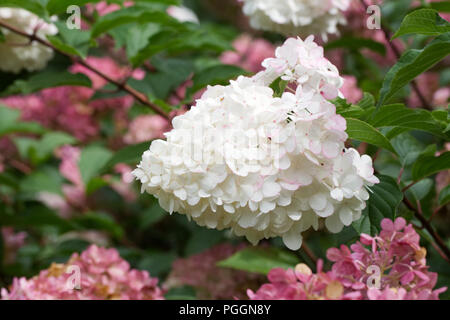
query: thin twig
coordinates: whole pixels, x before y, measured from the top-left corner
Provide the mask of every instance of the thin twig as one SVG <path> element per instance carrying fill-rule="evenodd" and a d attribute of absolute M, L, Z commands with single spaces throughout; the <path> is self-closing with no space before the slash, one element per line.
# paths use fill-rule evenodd
<path fill-rule="evenodd" d="M 442 257 L 448 262 L 450 263 L 450 251 L 449 249 L 441 238 L 438 234 L 433 228 L 427 219 L 421 214 L 419 212 L 411 203 L 405 196 L 403 200 L 404 203 L 408 208 L 409 209 L 414 212 L 415 217 L 420 221 L 422 225 L 430 234 L 433 238 L 436 244 L 440 249 Z"/>
<path fill-rule="evenodd" d="M 169 119 L 169 115 L 161 108 L 147 99 L 146 95 L 134 89 L 128 85 L 119 81 L 115 80 L 109 76 L 98 70 L 90 65 L 84 60 L 78 57 L 73 56 L 62 51 L 53 46 L 52 44 L 45 40 L 39 37 L 35 34 L 29 34 L 21 30 L 2 21 L 0 21 L 0 26 L 24 37 L 28 38 L 31 42 L 35 41 L 71 59 L 74 63 L 78 63 L 107 81 L 108 82 L 114 85 L 121 90 L 125 91 L 142 104 L 147 106 L 153 110 L 156 113 L 162 116 L 167 119 Z"/>
<path fill-rule="evenodd" d="M 391 40 L 391 35 L 389 31 L 382 25 L 381 24 L 381 29 L 385 37 L 386 41 L 394 53 L 397 59 L 401 58 L 402 53 L 400 51 Z M 430 109 L 430 106 L 425 97 L 420 90 L 415 80 L 411 80 L 411 85 L 421 102 L 423 107 L 429 109 Z M 367 11 L 368 7 L 368 6 L 365 1 L 366 0 L 360 0 L 366 11 Z"/>
<path fill-rule="evenodd" d="M 302 244 L 302 248 L 307 256 L 313 261 L 316 266 L 318 259 L 317 257 L 314 253 L 304 241 Z"/>

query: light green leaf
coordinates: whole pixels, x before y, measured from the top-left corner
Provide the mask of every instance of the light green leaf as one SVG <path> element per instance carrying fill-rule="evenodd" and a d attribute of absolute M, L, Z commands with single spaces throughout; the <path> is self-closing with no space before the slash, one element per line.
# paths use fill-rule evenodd
<path fill-rule="evenodd" d="M 423 109 L 411 109 L 402 104 L 394 104 L 392 105 L 386 105 L 377 110 L 375 114 L 369 122 L 373 126 L 377 128 L 388 127 L 398 127 L 410 130 L 419 130 L 431 133 L 440 137 L 447 138 L 447 136 L 442 132 L 445 130 L 445 126 L 435 120 L 431 112 Z M 389 140 L 394 137 L 393 133 L 386 135 Z"/>
<path fill-rule="evenodd" d="M 367 123 L 360 120 L 351 118 L 347 118 L 347 129 L 346 131 L 349 136 L 349 138 L 363 142 L 366 142 L 373 145 L 390 151 L 396 153 L 393 147 L 387 138 L 379 131 L 371 125 Z"/>
<path fill-rule="evenodd" d="M 58 171 L 54 168 L 49 167 L 45 167 L 30 174 L 20 181 L 20 190 L 24 192 L 28 192 L 34 194 L 42 192 L 47 192 L 60 195 L 62 196 L 62 188 L 63 178 Z"/>
<path fill-rule="evenodd" d="M 95 177 L 99 174 L 106 163 L 110 160 L 112 156 L 112 152 L 107 149 L 103 147 L 92 145 L 94 146 L 89 146 L 83 149 L 81 153 L 80 158 L 78 165 L 80 170 L 82 179 L 85 185 L 88 185 L 91 179 Z"/>
<path fill-rule="evenodd" d="M 385 78 L 380 93 L 380 98 L 378 103 L 378 107 L 383 105 L 387 102 L 402 88 L 419 75 L 432 67 L 450 54 L 450 33 L 447 33 L 440 36 L 427 45 L 424 49 L 420 50 L 411 49 L 405 52 L 395 65 L 390 69 Z"/>
<path fill-rule="evenodd" d="M 437 11 L 432 9 L 419 9 L 421 10 L 416 10 L 406 16 L 403 21 L 399 29 L 392 38 L 394 39 L 400 36 L 408 34 L 419 34 L 431 36 L 437 36 L 450 31 L 450 23 L 444 19 L 440 17 Z"/>
<path fill-rule="evenodd" d="M 260 248 L 254 247 L 252 248 L 247 248 L 239 251 L 227 259 L 217 263 L 218 267 L 223 267 L 263 274 L 268 274 L 271 269 L 276 268 L 285 268 L 283 269 L 294 268 L 299 263 L 299 259 L 292 253 L 276 248 Z"/>

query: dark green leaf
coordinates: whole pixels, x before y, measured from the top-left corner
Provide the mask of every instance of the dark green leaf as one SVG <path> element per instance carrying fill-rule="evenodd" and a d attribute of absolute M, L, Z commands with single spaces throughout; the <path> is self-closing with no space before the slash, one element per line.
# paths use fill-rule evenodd
<path fill-rule="evenodd" d="M 371 191 L 371 194 L 366 207 L 363 212 L 360 220 L 354 222 L 352 225 L 357 232 L 361 234 L 362 233 L 374 235 L 380 231 L 380 226 L 382 219 L 387 218 L 394 220 L 396 215 L 397 209 L 403 198 L 403 194 L 400 190 L 396 182 L 393 178 L 386 176 L 378 176 L 380 183 L 370 187 Z"/>
<path fill-rule="evenodd" d="M 139 163 L 143 153 L 150 148 L 150 140 L 149 142 L 145 142 L 134 145 L 128 146 L 116 152 L 109 160 L 104 166 L 100 172 L 104 172 L 115 166 L 116 164 L 123 163 L 128 164 L 135 165 Z"/>
<path fill-rule="evenodd" d="M 245 73 L 245 71 L 238 67 L 230 65 L 220 65 L 216 66 L 213 66 L 195 74 L 192 80 L 194 85 L 187 90 L 187 96 L 190 96 L 198 91 L 203 88 L 209 85 L 224 85 L 228 84 L 230 79 L 233 79 Z"/>
<path fill-rule="evenodd" d="M 450 169 L 450 152 L 446 152 L 435 158 L 433 155 L 424 155 L 420 156 L 418 160 L 415 163 L 412 170 L 413 180 L 417 181 L 441 171 Z"/>
<path fill-rule="evenodd" d="M 442 206 L 443 206 L 450 202 L 450 185 L 448 185 L 440 192 L 439 197 L 439 205 Z"/>
<path fill-rule="evenodd" d="M 353 50 L 359 50 L 365 48 L 369 49 L 384 56 L 386 53 L 386 47 L 382 43 L 366 38 L 343 37 L 339 39 L 331 42 L 330 42 L 325 45 L 325 49 L 328 50 L 340 48 L 345 48 Z"/>

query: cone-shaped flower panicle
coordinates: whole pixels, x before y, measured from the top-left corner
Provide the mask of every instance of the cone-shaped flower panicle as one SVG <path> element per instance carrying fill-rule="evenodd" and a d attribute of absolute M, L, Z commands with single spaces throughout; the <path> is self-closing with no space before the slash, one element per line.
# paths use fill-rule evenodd
<path fill-rule="evenodd" d="M 277 52 L 277 58 L 265 62 L 268 68 L 251 78 L 241 76 L 227 86 L 210 86 L 191 110 L 173 119 L 173 130 L 166 134 L 167 140 L 155 140 L 144 154 L 141 162 L 133 174 L 142 182 L 142 190 L 156 196 L 161 206 L 170 213 L 175 212 L 186 215 L 202 226 L 219 229 L 231 228 L 237 236 L 244 236 L 255 245 L 262 238 L 282 237 L 286 246 L 293 250 L 300 248 L 302 241 L 301 233 L 311 227 L 319 228 L 319 219 L 325 219 L 325 225 L 331 232 L 337 232 L 359 218 L 369 196 L 367 187 L 379 182 L 373 174 L 372 159 L 365 155 L 361 156 L 355 149 L 346 149 L 344 143 L 347 139 L 345 119 L 336 113 L 335 106 L 325 98 L 331 96 L 335 97 L 342 82 L 336 68 L 323 58 L 322 51 L 310 38 L 304 42 L 299 39 L 289 39 Z M 276 71 L 278 77 L 288 74 L 287 70 L 295 70 L 289 80 L 298 86 L 295 92 L 285 92 L 279 97 L 275 97 L 272 89 L 267 86 L 268 79 L 275 77 L 272 65 L 277 60 L 282 64 L 286 58 L 286 65 Z M 288 48 L 297 48 L 294 55 L 285 56 Z M 302 56 L 308 57 L 315 56 L 316 67 Z M 328 94 L 323 94 L 326 86 Z"/>

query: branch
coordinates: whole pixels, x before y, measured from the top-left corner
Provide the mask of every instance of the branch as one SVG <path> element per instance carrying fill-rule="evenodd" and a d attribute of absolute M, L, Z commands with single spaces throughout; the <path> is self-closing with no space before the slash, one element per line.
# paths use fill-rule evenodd
<path fill-rule="evenodd" d="M 317 257 L 314 253 L 305 242 L 306 241 L 303 241 L 302 248 L 307 256 L 312 260 L 315 265 L 317 265 L 318 258 Z"/>
<path fill-rule="evenodd" d="M 433 228 L 429 222 L 411 203 L 405 196 L 403 200 L 404 203 L 408 208 L 409 209 L 414 212 L 415 217 L 420 221 L 422 225 L 430 234 L 433 238 L 440 250 L 442 251 L 441 254 L 446 261 L 450 263 L 450 251 L 449 249 L 439 235 Z"/>
<path fill-rule="evenodd" d="M 382 25 L 381 24 L 381 29 L 384 34 L 386 41 L 394 53 L 397 59 L 398 60 L 401 56 L 402 55 L 400 51 L 390 39 L 391 39 L 391 37 L 390 33 L 387 29 L 387 28 Z M 425 97 L 420 90 L 415 80 L 411 80 L 411 85 L 421 102 L 423 107 L 429 109 L 430 109 L 430 106 Z M 366 0 L 360 0 L 366 11 L 367 11 L 368 7 L 368 6 L 365 1 Z"/>
<path fill-rule="evenodd" d="M 39 37 L 35 34 L 29 34 L 21 30 L 2 21 L 0 21 L 0 26 L 24 37 L 29 39 L 30 43 L 35 41 L 45 46 L 50 48 L 54 51 L 71 59 L 74 63 L 78 63 L 107 81 L 108 82 L 114 85 L 119 89 L 126 92 L 142 104 L 147 106 L 153 110 L 156 113 L 162 116 L 168 120 L 170 120 L 169 115 L 161 108 L 147 99 L 146 95 L 134 89 L 128 85 L 119 81 L 115 80 L 109 76 L 98 70 L 90 65 L 84 60 L 78 57 L 73 56 L 62 51 L 53 46 L 52 44 L 45 40 Z"/>

